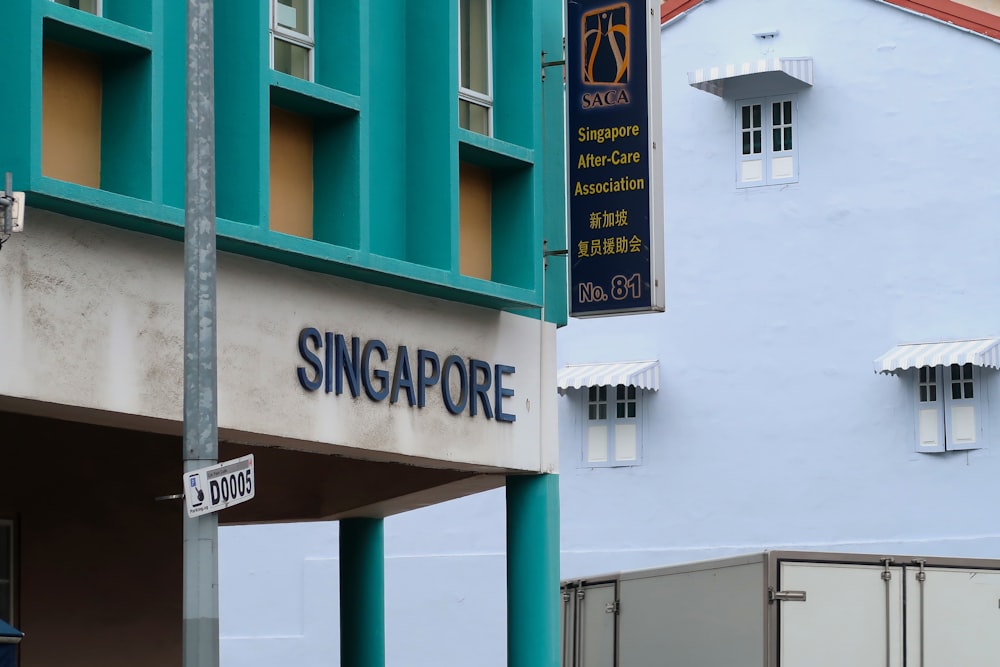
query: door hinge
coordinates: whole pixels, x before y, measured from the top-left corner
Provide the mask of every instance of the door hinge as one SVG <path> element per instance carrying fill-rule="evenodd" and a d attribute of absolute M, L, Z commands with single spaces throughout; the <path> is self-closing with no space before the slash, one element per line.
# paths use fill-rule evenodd
<path fill-rule="evenodd" d="M 616 600 L 605 604 L 605 613 L 618 614 L 620 610 L 620 600 Z"/>
<path fill-rule="evenodd" d="M 806 591 L 797 590 L 781 591 L 777 591 L 772 587 L 768 587 L 768 602 L 773 603 L 778 601 L 799 602 L 804 602 L 807 598 Z"/>

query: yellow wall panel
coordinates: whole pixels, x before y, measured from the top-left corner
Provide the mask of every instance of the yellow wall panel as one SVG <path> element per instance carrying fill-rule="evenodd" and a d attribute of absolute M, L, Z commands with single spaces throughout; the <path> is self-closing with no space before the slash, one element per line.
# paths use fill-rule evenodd
<path fill-rule="evenodd" d="M 102 76 L 101 62 L 97 56 L 47 40 L 43 48 L 43 119 L 42 142 L 42 173 L 46 176 L 95 188 L 100 188 Z"/>
<path fill-rule="evenodd" d="M 313 238 L 313 128 L 311 119 L 271 106 L 270 137 L 270 230 L 307 238 Z"/>
<path fill-rule="evenodd" d="M 491 207 L 492 179 L 490 170 L 465 163 L 460 163 L 460 272 L 464 275 L 491 280 Z"/>

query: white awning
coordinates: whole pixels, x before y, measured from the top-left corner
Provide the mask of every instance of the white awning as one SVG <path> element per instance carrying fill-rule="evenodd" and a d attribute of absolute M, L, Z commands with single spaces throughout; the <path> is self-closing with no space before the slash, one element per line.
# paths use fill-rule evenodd
<path fill-rule="evenodd" d="M 982 338 L 965 340 L 896 345 L 874 361 L 875 372 L 892 373 L 902 370 L 919 367 L 970 363 L 976 366 L 1000 369 L 1000 338 Z"/>
<path fill-rule="evenodd" d="M 566 389 L 608 385 L 625 385 L 655 391 L 659 389 L 659 360 L 651 361 L 615 362 L 585 364 L 569 364 L 559 370 L 557 383 L 560 393 Z"/>
<path fill-rule="evenodd" d="M 795 58 L 773 58 L 702 68 L 688 73 L 689 85 L 723 98 L 760 97 L 775 94 L 789 93 L 813 85 L 813 61 L 811 57 L 797 57 Z"/>

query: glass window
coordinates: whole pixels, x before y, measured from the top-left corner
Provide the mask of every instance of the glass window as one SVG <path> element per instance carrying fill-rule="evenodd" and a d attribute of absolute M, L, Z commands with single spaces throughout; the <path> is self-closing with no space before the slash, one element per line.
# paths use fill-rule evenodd
<path fill-rule="evenodd" d="M 101 0 L 53 0 L 58 4 L 59 4 L 81 10 L 96 15 L 101 15 Z"/>
<path fill-rule="evenodd" d="M 274 6 L 275 12 L 274 20 L 276 27 L 294 32 L 307 37 L 311 35 L 310 22 L 310 16 L 311 10 L 309 0 L 278 0 Z"/>
<path fill-rule="evenodd" d="M 459 122 L 461 127 L 487 135 L 491 134 L 492 93 L 491 80 L 491 31 L 490 0 L 459 0 Z"/>
<path fill-rule="evenodd" d="M 486 135 L 490 135 L 490 109 L 479 104 L 460 98 L 459 103 L 459 123 L 462 128 L 482 134 Z"/>
<path fill-rule="evenodd" d="M 761 105 L 758 104 L 754 105 L 747 105 L 742 107 L 742 153 L 745 155 L 756 154 L 761 154 Z"/>
<path fill-rule="evenodd" d="M 791 102 L 786 100 L 782 102 L 773 102 L 772 107 L 772 147 L 775 152 L 787 151 L 792 149 L 792 107 Z"/>
<path fill-rule="evenodd" d="M 312 66 L 314 42 L 313 35 L 313 0 L 271 0 L 271 65 L 273 69 L 305 80 L 313 80 Z"/>
<path fill-rule="evenodd" d="M 919 379 L 918 383 L 919 391 L 919 401 L 922 403 L 937 401 L 936 392 L 936 388 L 935 367 L 921 367 L 919 370 Z"/>
<path fill-rule="evenodd" d="M 737 187 L 753 187 L 796 182 L 798 178 L 798 160 L 796 152 L 798 140 L 795 136 L 793 113 L 797 115 L 793 98 L 781 97 L 741 101 L 736 103 L 737 155 Z"/>
<path fill-rule="evenodd" d="M 636 415 L 636 390 L 634 386 L 618 385 L 616 389 L 616 414 L 619 419 L 626 418 L 634 418 Z"/>
<path fill-rule="evenodd" d="M 950 368 L 951 374 L 951 388 L 952 398 L 957 400 L 974 398 L 973 379 L 973 367 L 971 363 L 962 365 L 956 364 L 952 364 Z"/>
<path fill-rule="evenodd" d="M 588 418 L 591 420 L 603 420 L 607 419 L 607 386 L 602 386 L 598 387 L 589 387 L 589 399 Z"/>
<path fill-rule="evenodd" d="M 275 37 L 273 45 L 273 69 L 306 80 L 310 80 L 310 69 L 309 65 L 310 55 L 310 49 Z"/>

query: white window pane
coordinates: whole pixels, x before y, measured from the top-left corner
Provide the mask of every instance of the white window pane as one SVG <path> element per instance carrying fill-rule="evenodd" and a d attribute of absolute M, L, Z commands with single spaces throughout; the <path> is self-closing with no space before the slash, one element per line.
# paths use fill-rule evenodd
<path fill-rule="evenodd" d="M 277 0 L 275 7 L 275 19 L 278 26 L 290 30 L 306 35 L 310 33 L 308 4 L 310 0 Z"/>
<path fill-rule="evenodd" d="M 772 159 L 771 177 L 775 179 L 780 179 L 791 178 L 794 174 L 792 157 L 781 157 Z"/>
<path fill-rule="evenodd" d="M 637 458 L 637 429 L 635 424 L 619 424 L 615 426 L 615 459 L 618 461 L 635 461 Z"/>
<path fill-rule="evenodd" d="M 935 409 L 924 409 L 919 411 L 919 428 L 918 441 L 921 446 L 936 446 L 940 444 L 938 440 L 939 435 L 938 424 L 938 411 Z"/>
<path fill-rule="evenodd" d="M 602 425 L 600 426 L 589 426 L 587 433 L 587 462 L 607 462 L 608 438 L 608 431 L 607 426 Z"/>
<path fill-rule="evenodd" d="M 741 162 L 741 182 L 745 183 L 752 182 L 758 182 L 763 180 L 763 162 L 759 160 L 750 160 Z"/>
<path fill-rule="evenodd" d="M 962 444 L 971 444 L 976 442 L 976 418 L 974 406 L 956 406 L 951 408 L 951 430 L 952 442 L 957 445 Z"/>
<path fill-rule="evenodd" d="M 300 78 L 310 80 L 309 63 L 310 49 L 279 39 L 274 38 L 274 62 L 273 69 Z"/>

